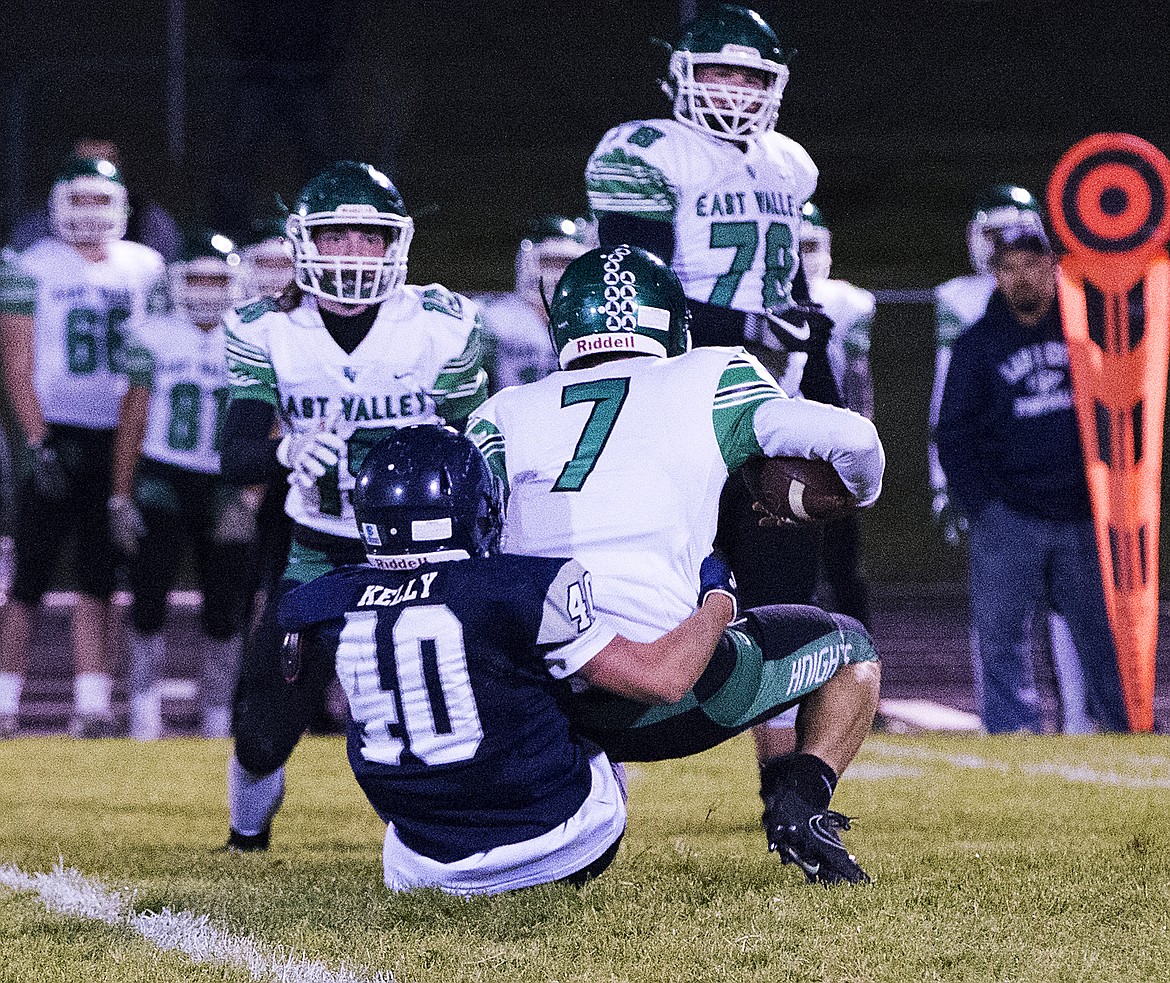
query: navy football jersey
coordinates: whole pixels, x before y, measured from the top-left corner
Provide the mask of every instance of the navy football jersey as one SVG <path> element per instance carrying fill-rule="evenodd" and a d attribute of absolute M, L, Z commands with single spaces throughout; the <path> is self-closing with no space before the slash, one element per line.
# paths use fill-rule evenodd
<path fill-rule="evenodd" d="M 335 650 L 338 675 L 349 699 L 348 755 L 357 780 L 377 812 L 408 848 L 444 864 L 543 834 L 573 817 L 591 791 L 590 748 L 570 735 L 568 721 L 558 703 L 559 680 L 574 673 L 614 638 L 614 631 L 594 618 L 589 574 L 575 560 L 505 556 L 424 565 L 412 571 L 386 571 L 367 566 L 346 566 L 291 591 L 280 601 L 280 621 L 287 631 L 301 631 L 315 625 L 328 650 Z"/>

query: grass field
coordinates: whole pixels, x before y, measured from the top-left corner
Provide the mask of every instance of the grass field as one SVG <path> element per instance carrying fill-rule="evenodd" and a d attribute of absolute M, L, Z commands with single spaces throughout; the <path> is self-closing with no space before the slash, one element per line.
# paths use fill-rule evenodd
<path fill-rule="evenodd" d="M 289 793 L 268 855 L 242 856 L 211 852 L 223 840 L 225 742 L 167 741 L 152 745 L 33 738 L 0 744 L 0 981 L 120 983 L 268 979 L 325 983 L 504 981 L 955 981 L 1150 981 L 1170 978 L 1170 747 L 1164 738 L 974 738 L 874 736 L 841 784 L 834 805 L 859 819 L 846 840 L 876 880 L 869 888 L 814 889 L 764 850 L 749 742 L 741 741 L 684 762 L 638 767 L 631 772 L 631 825 L 617 861 L 602 878 L 582 889 L 544 887 L 512 896 L 462 901 L 430 892 L 390 897 L 380 885 L 380 826 L 348 773 L 339 739 L 307 739 L 289 765 Z"/>

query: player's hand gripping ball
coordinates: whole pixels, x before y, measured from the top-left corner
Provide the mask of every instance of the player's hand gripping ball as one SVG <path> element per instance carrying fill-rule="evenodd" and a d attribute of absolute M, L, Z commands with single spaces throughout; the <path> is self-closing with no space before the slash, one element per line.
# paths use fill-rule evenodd
<path fill-rule="evenodd" d="M 856 502 L 831 464 L 822 460 L 787 456 L 771 458 L 751 458 L 741 469 L 741 474 L 753 499 L 753 510 L 760 514 L 759 525 L 767 527 L 788 524 L 806 524 L 846 517 L 855 511 Z"/>

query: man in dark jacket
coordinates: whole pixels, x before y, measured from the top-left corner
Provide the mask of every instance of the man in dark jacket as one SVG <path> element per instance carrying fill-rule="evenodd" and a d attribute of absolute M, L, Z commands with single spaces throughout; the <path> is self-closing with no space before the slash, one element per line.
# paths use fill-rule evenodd
<path fill-rule="evenodd" d="M 1047 237 L 1032 224 L 1003 228 L 995 238 L 992 266 L 998 284 L 984 316 L 955 343 L 937 427 L 939 457 L 954 498 L 969 520 L 971 532 L 970 583 L 972 615 L 978 638 L 975 671 L 983 724 L 990 733 L 1041 730 L 1040 708 L 1031 659 L 1031 623 L 1038 604 L 1045 597 L 1067 620 L 1083 666 L 1090 713 L 1103 731 L 1129 730 L 1114 646 L 1106 612 L 1085 472 L 1074 409 L 1067 351 L 1056 296 L 1057 264 Z"/>

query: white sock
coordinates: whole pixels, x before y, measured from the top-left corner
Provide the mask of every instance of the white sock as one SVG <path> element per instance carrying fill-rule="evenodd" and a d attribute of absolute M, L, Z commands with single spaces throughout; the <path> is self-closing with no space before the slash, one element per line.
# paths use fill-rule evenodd
<path fill-rule="evenodd" d="M 130 694 L 130 713 L 129 734 L 131 738 L 141 741 L 156 741 L 162 736 L 161 689 L 157 684 L 142 692 L 138 692 Z"/>
<path fill-rule="evenodd" d="M 279 808 L 284 796 L 284 767 L 280 768 L 266 776 L 258 776 L 242 768 L 234 753 L 229 760 L 227 775 L 227 787 L 230 823 L 233 830 L 243 835 L 252 836 L 259 835 L 271 821 Z"/>
<path fill-rule="evenodd" d="M 0 672 L 0 716 L 14 716 L 18 714 L 24 679 L 23 674 L 8 671 Z"/>
<path fill-rule="evenodd" d="M 110 712 L 112 681 L 108 673 L 89 672 L 77 674 L 74 679 L 74 708 L 77 716 L 107 716 Z"/>
<path fill-rule="evenodd" d="M 232 712 L 230 706 L 208 706 L 203 709 L 202 716 L 201 736 L 205 738 L 227 738 L 230 734 Z"/>

